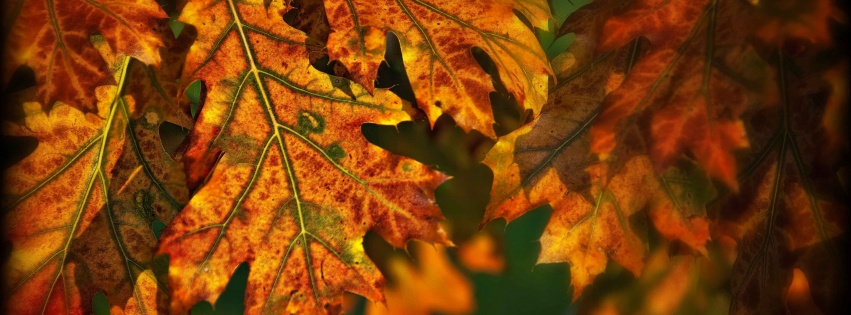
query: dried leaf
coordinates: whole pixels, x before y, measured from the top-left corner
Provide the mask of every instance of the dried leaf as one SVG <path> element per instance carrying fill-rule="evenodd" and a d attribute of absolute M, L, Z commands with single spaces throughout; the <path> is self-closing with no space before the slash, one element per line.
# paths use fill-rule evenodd
<path fill-rule="evenodd" d="M 754 10 L 742 1 L 672 1 L 643 0 L 635 1 L 624 11 L 609 18 L 602 29 L 597 50 L 601 52 L 611 51 L 627 45 L 637 37 L 645 37 L 650 43 L 650 52 L 635 63 L 621 85 L 606 97 L 600 117 L 592 129 L 592 151 L 606 161 L 623 138 L 626 126 L 647 120 L 648 129 L 645 133 L 656 168 L 662 170 L 676 163 L 684 153 L 690 153 L 711 176 L 722 181 L 734 190 L 737 189 L 735 151 L 750 146 L 740 116 L 748 107 L 759 101 L 770 73 L 768 67 L 762 63 L 749 43 L 747 29 L 752 28 L 748 16 Z M 731 71 L 737 73 L 736 77 L 728 75 Z"/>
<path fill-rule="evenodd" d="M 848 288 L 844 282 L 845 266 L 843 257 L 838 251 L 847 222 L 847 205 L 843 204 L 844 193 L 838 183 L 835 162 L 820 155 L 826 134 L 821 124 L 825 109 L 813 103 L 814 95 L 809 82 L 791 71 L 793 62 L 781 54 L 778 62 L 778 82 L 784 98 L 781 103 L 766 107 L 755 113 L 749 123 L 750 134 L 761 144 L 749 157 L 748 166 L 740 176 L 743 186 L 740 194 L 729 195 L 717 203 L 719 214 L 717 233 L 731 237 L 738 242 L 738 257 L 734 266 L 732 283 L 733 297 L 732 314 L 786 312 L 785 300 L 795 268 L 799 268 L 810 282 L 815 303 L 826 313 L 842 313 L 845 302 L 841 296 Z"/>
<path fill-rule="evenodd" d="M 119 0 L 102 3 L 97 1 L 61 0 L 46 1 L 34 0 L 5 1 L 3 7 L 10 12 L 8 27 L 4 22 L 5 47 L 3 57 L 3 84 L 8 83 L 13 72 L 20 66 L 27 66 L 33 69 L 37 84 L 37 101 L 50 108 L 57 100 L 85 111 L 97 111 L 97 100 L 93 92 L 97 86 L 115 84 L 109 65 L 90 42 L 90 37 L 98 33 L 120 56 L 129 56 L 148 64 L 157 65 L 160 61 L 159 50 L 163 45 L 160 39 L 158 29 L 166 16 L 155 0 Z"/>
<path fill-rule="evenodd" d="M 596 46 L 593 41 L 579 40 L 556 59 L 566 59 L 571 62 L 554 62 L 561 77 L 548 103 L 534 122 L 502 138 L 487 155 L 485 162 L 494 172 L 494 181 L 484 223 L 501 216 L 510 221 L 539 205 L 550 204 L 556 210 L 547 228 L 547 242 L 542 242 L 543 251 L 538 262 L 570 262 L 575 298 L 604 269 L 609 255 L 637 274 L 640 273 L 645 246 L 628 225 L 617 225 L 616 217 L 627 221 L 631 214 L 646 210 L 655 227 L 666 237 L 684 242 L 702 253 L 709 238 L 708 223 L 705 218 L 705 203 L 712 197 L 710 181 L 699 171 L 690 171 L 687 167 L 671 168 L 657 175 L 646 156 L 631 158 L 625 150 L 621 158 L 633 164 L 615 172 L 604 171 L 608 163 L 597 163 L 589 153 L 590 138 L 587 132 L 597 121 L 600 105 L 607 93 L 615 89 L 637 60 L 641 60 L 646 44 L 638 40 L 623 49 L 589 59 Z M 568 20 L 565 25 L 573 25 L 589 34 L 598 33 L 603 24 L 600 20 L 579 15 L 579 20 Z M 621 198 L 634 194 L 641 195 L 639 199 L 614 208 Z M 592 11 L 601 8 L 593 6 L 582 10 Z M 577 40 L 588 37 L 585 33 L 577 35 Z M 580 218 L 598 218 L 585 221 L 579 224 Z M 592 171 L 593 180 L 586 171 L 589 166 Z M 640 143 L 630 148 L 641 150 Z M 606 232 L 594 234 L 590 230 Z M 622 184 L 610 186 L 614 181 Z"/>
<path fill-rule="evenodd" d="M 127 57 L 116 57 L 107 53 L 106 58 L 118 65 L 115 79 L 119 86 L 103 86 L 96 89 L 99 112 L 87 114 L 60 102 L 46 113 L 39 103 L 25 103 L 26 126 L 6 123 L 4 134 L 36 137 L 40 143 L 33 153 L 4 173 L 4 195 L 10 196 L 5 217 L 5 239 L 12 243 L 11 257 L 4 268 L 7 311 L 14 314 L 62 313 L 82 314 L 92 312 L 91 300 L 96 291 L 103 291 L 116 310 L 142 314 L 157 314 L 165 311 L 165 292 L 150 268 L 156 240 L 151 225 L 154 219 L 168 223 L 188 198 L 180 162 L 173 159 L 163 150 L 159 136 L 159 125 L 169 117 L 163 113 L 172 111 L 165 95 L 157 96 L 154 86 L 159 78 L 150 76 L 148 67 Z M 133 84 L 126 83 L 130 77 L 141 79 Z"/>
<path fill-rule="evenodd" d="M 636 157 L 627 162 L 623 169 L 614 175 L 609 175 L 604 165 L 591 165 L 587 170 L 591 177 L 591 199 L 587 199 L 577 192 L 570 192 L 562 199 L 552 203 L 554 212 L 541 238 L 542 250 L 537 263 L 569 262 L 570 266 L 571 283 L 574 287 L 574 300 L 580 295 L 585 287 L 592 283 L 596 276 L 604 271 L 610 257 L 638 276 L 644 265 L 644 258 L 647 248 L 631 225 L 630 217 L 644 208 L 659 185 L 654 182 L 650 161 L 647 157 Z"/>
<path fill-rule="evenodd" d="M 496 64 L 500 79 L 522 107 L 537 112 L 546 100 L 547 75 L 551 72 L 544 52 L 530 29 L 515 15 L 514 9 L 521 11 L 536 27 L 546 26 L 549 15 L 548 5 L 542 0 L 459 1 L 391 0 L 357 0 L 353 1 L 329 0 L 325 4 L 332 31 L 328 41 L 328 52 L 331 59 L 340 60 L 351 74 L 353 79 L 371 91 L 380 65 L 384 58 L 386 32 L 393 32 L 399 39 L 405 67 L 419 106 L 424 110 L 432 125 L 442 113 L 450 114 L 465 131 L 475 129 L 490 137 L 495 137 L 489 94 L 494 88 L 492 82 L 473 56 L 471 48 L 477 47 L 485 51 Z"/>
<path fill-rule="evenodd" d="M 383 278 L 364 253 L 362 238 L 370 229 L 398 248 L 415 238 L 430 242 L 449 243 L 437 223 L 443 217 L 428 195 L 444 178 L 416 161 L 394 156 L 367 142 L 359 131 L 364 122 L 395 124 L 407 118 L 400 101 L 385 90 L 376 90 L 374 96 L 343 79 L 323 74 L 309 66 L 304 34 L 283 22 L 282 15 L 286 10 L 281 2 L 247 1 L 188 1 L 179 19 L 196 27 L 199 35 L 188 56 L 183 83 L 201 79 L 207 88 L 207 95 L 192 133 L 186 158 L 190 187 L 199 187 L 190 202 L 164 232 L 159 251 L 170 256 L 169 278 L 172 291 L 171 312 L 184 312 L 199 300 L 215 301 L 239 263 L 247 262 L 250 266 L 245 305 L 247 313 L 317 313 L 336 308 L 343 290 L 382 302 Z M 352 99 L 341 87 L 348 87 L 356 97 Z"/>

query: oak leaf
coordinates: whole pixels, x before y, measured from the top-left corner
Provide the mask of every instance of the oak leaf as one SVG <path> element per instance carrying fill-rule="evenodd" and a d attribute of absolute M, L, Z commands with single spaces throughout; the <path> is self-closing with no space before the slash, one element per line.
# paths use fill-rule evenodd
<path fill-rule="evenodd" d="M 176 114 L 181 112 L 169 108 L 171 96 L 166 94 L 152 70 L 140 62 L 112 54 L 99 37 L 93 42 L 115 66 L 117 86 L 101 86 L 96 89 L 98 113 L 85 113 L 61 102 L 48 111 L 44 111 L 41 104 L 34 102 L 24 103 L 25 125 L 7 122 L 3 131 L 6 135 L 35 137 L 40 142 L 33 153 L 4 173 L 5 217 L 4 237 L 12 244 L 11 257 L 4 267 L 7 312 L 18 314 L 57 313 L 83 314 L 92 312 L 92 298 L 97 291 L 103 291 L 116 311 L 140 314 L 157 314 L 165 311 L 166 290 L 150 268 L 156 241 L 151 225 L 155 219 L 167 223 L 189 198 L 180 162 L 171 158 L 161 145 L 158 128 L 162 122 L 187 123 Z"/>
<path fill-rule="evenodd" d="M 642 228 L 641 210 L 646 209 L 655 227 L 666 237 L 681 241 L 701 252 L 706 252 L 704 247 L 709 237 L 708 224 L 701 214 L 690 214 L 688 206 L 678 199 L 679 195 L 671 195 L 668 187 L 674 182 L 666 177 L 657 178 L 652 169 L 652 164 L 647 156 L 632 157 L 621 169 L 611 172 L 604 163 L 591 165 L 586 169 L 590 176 L 591 187 L 589 191 L 568 191 L 556 182 L 540 183 L 559 187 L 564 190 L 564 197 L 550 202 L 555 211 L 541 238 L 542 249 L 537 263 L 569 262 L 574 299 L 578 298 L 585 287 L 591 284 L 596 276 L 604 271 L 610 257 L 637 276 L 642 272 L 647 245 L 642 236 L 647 233 Z"/>
<path fill-rule="evenodd" d="M 353 79 L 371 91 L 380 63 L 384 60 L 386 32 L 393 32 L 399 40 L 405 68 L 418 103 L 433 125 L 442 113 L 450 114 L 465 131 L 475 129 L 490 137 L 495 138 L 489 93 L 494 90 L 493 84 L 476 60 L 471 49 L 475 46 L 487 53 L 497 66 L 499 78 L 522 107 L 537 112 L 546 101 L 547 75 L 551 72 L 544 52 L 532 32 L 512 10 L 519 10 L 535 26 L 545 28 L 550 17 L 547 2 L 540 0 L 449 1 L 407 0 L 403 1 L 381 0 L 357 0 L 353 1 L 329 0 L 324 3 L 332 30 L 327 45 L 329 57 L 333 60 L 338 60 L 347 68 Z"/>
<path fill-rule="evenodd" d="M 189 53 L 182 82 L 201 80 L 208 89 L 185 155 L 190 186 L 197 189 L 189 203 L 163 233 L 159 251 L 170 256 L 171 312 L 184 312 L 200 300 L 216 301 L 238 264 L 247 262 L 250 268 L 245 299 L 246 313 L 318 313 L 335 307 L 343 290 L 382 302 L 383 278 L 364 252 L 362 238 L 368 230 L 374 231 L 393 245 L 401 248 L 414 237 L 428 242 L 449 243 L 437 222 L 443 217 L 428 195 L 444 178 L 427 167 L 412 160 L 395 156 L 367 142 L 360 133 L 362 123 L 395 124 L 408 118 L 399 99 L 386 90 L 375 90 L 374 96 L 346 80 L 319 72 L 307 61 L 306 35 L 285 23 L 282 16 L 288 9 L 279 1 L 211 1 L 188 1 L 179 19 L 196 27 L 199 35 Z"/>
<path fill-rule="evenodd" d="M 575 297 L 604 269 L 609 255 L 638 275 L 641 269 L 645 246 L 629 225 L 597 226 L 618 217 L 628 221 L 631 215 L 648 218 L 665 238 L 681 241 L 701 253 L 709 237 L 709 227 L 705 215 L 705 205 L 713 195 L 712 184 L 701 171 L 689 163 L 681 163 L 658 172 L 642 152 L 646 150 L 639 140 L 633 139 L 619 149 L 618 161 L 598 161 L 590 154 L 591 138 L 588 131 L 599 121 L 601 103 L 610 92 L 616 89 L 646 55 L 647 43 L 638 39 L 615 51 L 595 55 L 597 44 L 594 37 L 600 32 L 609 16 L 626 8 L 623 4 L 603 1 L 578 10 L 563 26 L 561 30 L 574 29 L 578 31 L 575 42 L 552 62 L 559 78 L 548 103 L 532 123 L 500 139 L 484 160 L 494 172 L 494 180 L 484 222 L 500 217 L 510 221 L 539 205 L 550 204 L 554 209 L 554 214 L 547 228 L 539 262 L 570 262 Z M 613 209 L 611 204 L 631 194 L 642 195 L 624 205 Z M 611 191 L 611 197 L 602 198 L 601 191 Z M 596 220 L 577 221 L 586 218 L 601 218 L 598 224 Z M 585 170 L 589 167 L 595 180 Z M 595 235 L 589 230 L 604 231 Z M 620 184 L 610 188 L 612 181 Z M 620 171 L 605 171 L 611 167 Z"/>
<path fill-rule="evenodd" d="M 783 97 L 778 103 L 769 104 L 754 113 L 748 124 L 749 132 L 759 145 L 748 157 L 746 167 L 740 175 L 742 186 L 741 193 L 726 196 L 717 202 L 718 214 L 715 233 L 731 237 L 737 242 L 738 254 L 733 270 L 732 285 L 733 301 L 730 309 L 733 314 L 785 312 L 787 294 L 797 267 L 811 284 L 814 303 L 825 313 L 844 313 L 846 302 L 841 295 L 848 290 L 846 282 L 845 258 L 840 251 L 847 226 L 847 206 L 843 198 L 848 194 L 839 183 L 837 172 L 846 162 L 824 157 L 822 147 L 831 132 L 824 129 L 822 123 L 826 109 L 817 103 L 821 89 L 815 87 L 822 77 L 817 73 L 792 71 L 798 67 L 789 57 L 781 54 L 777 58 L 777 81 Z"/>
<path fill-rule="evenodd" d="M 160 61 L 159 50 L 163 45 L 160 39 L 158 29 L 166 17 L 155 0 L 121 0 L 104 2 L 100 1 L 56 0 L 51 1 L 29 0 L 4 1 L 4 10 L 9 12 L 8 25 L 4 22 L 4 43 L 2 83 L 8 83 L 14 71 L 20 66 L 28 66 L 34 71 L 37 84 L 37 101 L 50 108 L 57 100 L 85 111 L 97 111 L 97 100 L 92 92 L 99 86 L 116 83 L 111 74 L 110 66 L 89 41 L 90 36 L 98 34 L 120 55 L 132 57 L 146 64 L 157 65 Z"/>

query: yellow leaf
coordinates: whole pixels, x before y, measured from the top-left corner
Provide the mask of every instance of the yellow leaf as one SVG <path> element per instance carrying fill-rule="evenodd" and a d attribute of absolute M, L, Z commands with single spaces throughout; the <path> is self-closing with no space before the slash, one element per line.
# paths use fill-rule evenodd
<path fill-rule="evenodd" d="M 101 86 L 96 89 L 99 113 L 84 113 L 60 102 L 49 111 L 42 111 L 42 105 L 34 102 L 25 104 L 25 125 L 6 123 L 3 134 L 35 137 L 40 142 L 33 153 L 4 173 L 4 194 L 11 197 L 6 205 L 4 237 L 12 243 L 11 257 L 4 267 L 7 313 L 18 314 L 59 313 L 83 314 L 92 312 L 92 296 L 102 290 L 115 308 L 138 314 L 156 314 L 164 311 L 165 292 L 150 268 L 156 240 L 151 225 L 154 220 L 169 222 L 189 197 L 180 162 L 173 159 L 162 149 L 158 128 L 170 110 L 164 96 L 151 97 L 157 77 L 151 77 L 146 66 L 127 57 L 115 58 L 119 86 Z M 129 76 L 143 78 L 142 83 L 126 84 Z M 149 95 L 139 104 L 136 96 Z M 131 85 L 137 90 L 122 94 Z"/>

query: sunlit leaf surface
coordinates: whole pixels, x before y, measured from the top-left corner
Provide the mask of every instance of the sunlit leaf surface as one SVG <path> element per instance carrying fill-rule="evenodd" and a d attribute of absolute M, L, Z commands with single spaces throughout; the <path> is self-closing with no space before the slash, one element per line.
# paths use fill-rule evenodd
<path fill-rule="evenodd" d="M 359 132 L 364 122 L 394 124 L 406 119 L 400 100 L 385 90 L 376 90 L 374 96 L 341 78 L 326 75 L 308 66 L 305 34 L 284 23 L 281 15 L 285 10 L 279 2 L 243 1 L 189 1 L 179 19 L 197 28 L 199 36 L 187 58 L 183 83 L 199 79 L 206 85 L 207 95 L 190 138 L 186 158 L 190 187 L 198 187 L 191 201 L 163 233 L 160 252 L 170 255 L 170 285 L 172 289 L 171 311 L 183 312 L 200 300 L 216 301 L 236 266 L 247 261 L 251 268 L 246 291 L 246 308 L 248 313 L 318 313 L 339 303 L 342 291 L 355 293 L 382 302 L 383 278 L 364 253 L 362 238 L 371 229 L 397 247 L 403 247 L 412 237 L 430 242 L 449 243 L 436 223 L 443 218 L 429 196 L 443 177 L 413 160 L 398 157 L 369 144 Z"/>
<path fill-rule="evenodd" d="M 6 123 L 3 134 L 35 137 L 39 142 L 37 150 L 4 173 L 5 217 L 4 235 L 12 244 L 12 254 L 4 268 L 8 313 L 19 314 L 60 313 L 88 313 L 92 311 L 91 301 L 96 291 L 103 291 L 115 309 L 140 314 L 157 314 L 167 310 L 165 287 L 149 268 L 156 241 L 151 225 L 154 221 L 169 222 L 189 197 L 180 162 L 172 159 L 162 146 L 158 128 L 163 121 L 186 124 L 168 102 L 157 77 L 152 76 L 148 67 L 127 57 L 116 57 L 106 54 L 107 60 L 115 60 L 117 86 L 101 86 L 96 89 L 99 111 L 95 114 L 86 114 L 61 102 L 49 111 L 43 111 L 41 103 L 25 103 L 25 125 Z"/>
<path fill-rule="evenodd" d="M 7 12 L 3 24 L 3 36 L 6 40 L 4 48 L 2 82 L 8 83 L 13 72 L 20 66 L 29 66 L 35 74 L 37 85 L 37 100 L 49 108 L 57 101 L 87 111 L 98 111 L 94 90 L 98 86 L 116 83 L 111 74 L 110 66 L 90 43 L 90 36 L 98 34 L 121 55 L 131 56 L 147 64 L 156 64 L 160 62 L 159 49 L 163 46 L 158 31 L 166 15 L 159 7 L 155 0 L 114 0 L 110 1 L 94 0 L 12 0 L 3 2 L 3 9 Z"/>

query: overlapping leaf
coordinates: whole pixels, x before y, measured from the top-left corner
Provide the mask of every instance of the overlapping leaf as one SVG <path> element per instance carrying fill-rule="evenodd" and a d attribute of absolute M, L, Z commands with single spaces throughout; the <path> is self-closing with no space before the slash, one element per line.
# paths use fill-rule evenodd
<path fill-rule="evenodd" d="M 33 69 L 37 84 L 37 100 L 49 108 L 57 101 L 87 111 L 97 111 L 97 101 L 93 92 L 96 87 L 114 83 L 109 66 L 89 41 L 90 36 L 100 34 L 118 54 L 130 56 L 148 64 L 159 64 L 159 50 L 162 45 L 157 30 L 166 16 L 154 0 L 83 1 L 75 0 L 13 0 L 3 2 L 4 11 L 10 12 L 3 24 L 4 48 L 2 82 L 6 84 L 18 66 L 27 66 Z"/>
<path fill-rule="evenodd" d="M 688 163 L 669 169 L 657 176 L 647 156 L 640 155 L 644 145 L 634 140 L 619 150 L 626 166 L 610 171 L 606 163 L 599 163 L 589 153 L 590 141 L 588 131 L 595 123 L 604 97 L 618 86 L 644 53 L 646 43 L 637 41 L 618 51 L 595 55 L 596 45 L 593 39 L 605 22 L 605 15 L 624 7 L 603 2 L 582 9 L 576 13 L 578 18 L 567 21 L 563 29 L 577 29 L 576 42 L 553 62 L 560 79 L 541 115 L 532 123 L 499 140 L 485 160 L 494 172 L 494 182 L 484 222 L 500 217 L 511 220 L 540 205 L 551 204 L 555 211 L 542 240 L 542 252 L 539 262 L 570 262 L 575 297 L 605 269 L 609 256 L 637 274 L 641 272 L 646 245 L 638 236 L 644 231 L 634 231 L 629 223 L 631 214 L 640 218 L 647 216 L 664 236 L 681 241 L 702 252 L 709 235 L 704 212 L 705 203 L 711 196 L 711 184 L 700 171 L 691 171 Z"/>
<path fill-rule="evenodd" d="M 626 278 L 622 273 L 606 280 L 618 284 L 607 288 L 592 289 L 597 294 L 576 302 L 579 313 L 608 314 L 723 314 L 727 311 L 729 270 L 726 262 L 717 250 L 711 250 L 708 256 L 696 256 L 683 252 L 679 254 L 671 254 L 670 243 L 664 242 L 648 256 L 646 268 L 640 278 L 623 283 Z"/>
<path fill-rule="evenodd" d="M 605 160 L 622 140 L 626 127 L 633 124 L 647 124 L 643 135 L 649 142 L 650 152 L 658 170 L 674 164 L 685 153 L 690 153 L 711 176 L 722 181 L 735 190 L 737 169 L 734 152 L 749 145 L 740 116 L 747 108 L 757 102 L 770 73 L 748 43 L 748 32 L 740 31 L 752 28 L 747 17 L 754 10 L 742 1 L 652 1 L 634 1 L 622 11 L 607 19 L 600 34 L 598 52 L 610 51 L 627 45 L 637 37 L 644 37 L 650 42 L 650 52 L 635 64 L 621 85 L 605 98 L 599 120 L 592 129 L 592 151 Z M 744 85 L 741 79 L 757 84 L 753 86 Z M 740 77 L 730 77 L 731 71 Z"/>
<path fill-rule="evenodd" d="M 609 257 L 638 276 L 643 269 L 647 246 L 642 236 L 646 234 L 641 223 L 644 217 L 641 212 L 646 208 L 653 223 L 662 234 L 672 239 L 678 239 L 700 251 L 705 251 L 704 245 L 708 239 L 708 223 L 700 217 L 701 213 L 688 213 L 699 209 L 685 203 L 682 195 L 672 193 L 668 188 L 674 186 L 672 178 L 662 177 L 658 179 L 652 170 L 652 164 L 647 156 L 632 157 L 620 170 L 608 170 L 606 164 L 591 165 L 586 170 L 590 176 L 591 189 L 587 191 L 569 191 L 562 193 L 564 197 L 550 202 L 555 211 L 541 238 L 542 250 L 537 263 L 569 262 L 571 269 L 571 282 L 574 287 L 574 300 L 580 295 L 585 287 L 591 284 L 596 276 L 605 270 Z M 560 183 L 546 183 L 550 185 L 557 185 Z"/>
<path fill-rule="evenodd" d="M 404 64 L 419 105 L 433 124 L 442 113 L 448 113 L 465 130 L 475 129 L 490 137 L 495 137 L 489 94 L 494 89 L 492 82 L 473 56 L 471 49 L 477 47 L 485 51 L 496 63 L 500 79 L 523 107 L 537 112 L 546 100 L 547 75 L 550 71 L 546 56 L 529 28 L 512 11 L 517 8 L 535 26 L 545 28 L 550 17 L 547 2 L 540 0 L 456 1 L 399 0 L 358 0 L 352 1 L 328 0 L 325 5 L 332 31 L 328 41 L 328 53 L 331 59 L 338 60 L 347 68 L 355 81 L 371 90 L 384 55 L 386 32 L 392 32 L 399 38 Z"/>
<path fill-rule="evenodd" d="M 244 261 L 251 266 L 246 293 L 247 313 L 317 313 L 338 303 L 342 291 L 352 292 L 381 302 L 383 278 L 364 253 L 362 238 L 371 229 L 399 248 L 412 238 L 433 242 L 448 242 L 436 222 L 443 217 L 427 195 L 443 178 L 414 160 L 397 157 L 370 144 L 360 134 L 360 125 L 366 122 L 394 124 L 407 118 L 400 101 L 386 90 L 376 90 L 374 96 L 342 79 L 324 74 L 308 66 L 305 34 L 284 23 L 281 14 L 287 10 L 281 2 L 247 1 L 202 1 L 188 1 L 179 19 L 195 26 L 199 35 L 187 58 L 183 83 L 199 78 L 207 86 L 207 95 L 192 133 L 186 159 L 191 187 L 199 187 L 193 198 L 163 234 L 160 251 L 169 255 L 173 313 L 185 311 L 199 300 L 214 301 L 223 290 L 233 270 Z M 338 87 L 350 87 L 354 98 Z"/>
<path fill-rule="evenodd" d="M 168 84 L 161 84 L 148 67 L 127 57 L 114 56 L 100 37 L 94 42 L 115 65 L 117 86 L 101 86 L 96 89 L 99 110 L 97 114 L 86 114 L 62 102 L 45 112 L 40 103 L 25 103 L 26 125 L 6 123 L 4 134 L 36 137 L 39 141 L 36 151 L 4 173 L 5 217 L 5 237 L 12 245 L 11 257 L 4 267 L 5 276 L 4 293 L 9 313 L 22 314 L 55 313 L 83 314 L 92 312 L 91 301 L 96 291 L 103 291 L 116 310 L 142 314 L 154 314 L 165 311 L 165 289 L 149 268 L 156 241 L 151 225 L 154 220 L 169 222 L 189 196 L 179 161 L 174 161 L 162 147 L 159 135 L 159 125 L 166 120 L 181 124 L 188 123 L 169 103 Z"/>
<path fill-rule="evenodd" d="M 733 272 L 733 303 L 730 310 L 735 314 L 785 312 L 787 291 L 791 283 L 794 269 L 799 268 L 810 282 L 815 303 L 826 313 L 842 313 L 846 304 L 841 295 L 848 290 L 845 280 L 845 260 L 839 249 L 847 222 L 847 207 L 842 197 L 847 194 L 838 182 L 836 171 L 839 167 L 834 159 L 826 158 L 824 145 L 827 133 L 822 127 L 824 108 L 814 102 L 819 89 L 813 89 L 817 78 L 802 77 L 791 70 L 794 66 L 793 62 L 781 56 L 779 62 L 778 80 L 783 97 L 780 102 L 759 110 L 749 122 L 749 131 L 760 144 L 750 157 L 747 167 L 740 176 L 743 184 L 741 194 L 729 196 L 718 203 L 719 210 L 718 233 L 733 237 L 738 243 L 739 253 Z"/>
<path fill-rule="evenodd" d="M 713 192 L 711 182 L 682 164 L 690 155 L 706 173 L 735 189 L 738 185 L 735 149 L 748 146 L 742 112 L 778 101 L 786 92 L 773 84 L 772 69 L 756 52 L 746 32 L 740 32 L 744 14 L 757 10 L 747 4 L 731 1 L 635 1 L 631 3 L 600 1 L 573 14 L 562 30 L 577 30 L 576 41 L 569 51 L 553 60 L 557 69 L 568 69 L 535 124 L 525 127 L 499 141 L 486 160 L 496 174 L 486 220 L 502 216 L 510 220 L 536 206 L 548 203 L 556 209 L 543 238 L 540 262 L 568 261 L 571 265 L 571 278 L 577 295 L 604 267 L 610 257 L 636 274 L 642 269 L 644 245 L 628 223 L 641 217 L 636 215 L 646 205 L 649 217 L 664 237 L 678 240 L 700 250 L 708 238 L 708 224 L 702 213 Z M 764 271 L 762 281 L 747 275 L 735 286 L 737 292 L 734 310 L 766 310 L 741 306 L 782 306 L 783 281 L 792 275 L 788 263 L 799 257 L 780 246 L 781 250 L 772 250 L 786 266 Z M 750 245 L 750 239 L 764 239 L 761 233 L 753 233 L 753 223 L 760 227 L 766 214 L 757 214 L 739 222 L 746 231 L 734 236 L 748 248 L 738 266 L 768 266 L 753 262 L 752 255 L 774 262 Z M 785 191 L 783 195 L 795 200 L 818 200 L 811 188 Z M 769 232 L 799 231 L 796 227 L 774 228 L 775 221 L 768 220 Z M 797 163 L 803 174 L 792 181 L 813 177 L 804 170 L 809 160 Z M 807 243 L 808 248 L 823 248 L 825 239 Z M 603 159 L 598 165 L 587 153 L 589 149 Z M 755 137 L 755 143 L 762 147 L 769 137 Z M 814 239 L 808 234 L 818 229 L 807 228 L 802 239 Z M 748 202 L 757 193 L 735 197 Z M 724 206 L 725 211 L 735 212 L 742 206 Z M 837 273 L 824 270 L 820 275 L 826 278 Z M 748 295 L 758 292 L 774 295 L 759 297 Z M 817 110 L 818 106 L 807 104 L 799 107 Z M 829 173 L 836 169 L 826 166 L 820 170 Z M 795 224 L 809 224 L 810 220 L 796 220 Z M 814 225 L 838 221 L 835 217 Z M 820 115 L 809 122 L 823 121 Z M 652 161 L 641 155 L 649 153 Z M 592 177 L 586 178 L 585 167 Z M 598 103 L 603 107 L 597 115 Z M 585 136 L 590 128 L 590 140 Z"/>
<path fill-rule="evenodd" d="M 444 314 L 463 314 L 472 312 L 476 306 L 473 297 L 472 283 L 452 264 L 445 247 L 441 246 L 434 247 L 419 243 L 414 243 L 413 250 L 416 260 L 416 264 L 412 264 L 409 260 L 401 257 L 394 257 L 390 262 L 389 268 L 396 282 L 386 290 L 387 301 L 386 305 L 374 303 L 368 306 L 365 314 L 374 315 L 426 315 L 438 312 Z"/>

